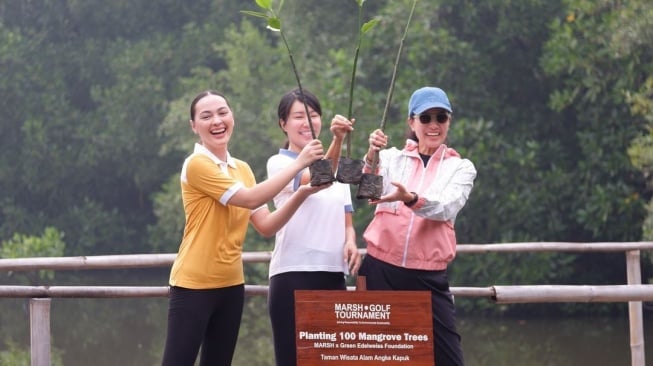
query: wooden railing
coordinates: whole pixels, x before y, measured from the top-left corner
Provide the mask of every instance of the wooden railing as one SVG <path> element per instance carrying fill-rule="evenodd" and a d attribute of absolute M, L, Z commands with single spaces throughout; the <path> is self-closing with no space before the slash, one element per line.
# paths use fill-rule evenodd
<path fill-rule="evenodd" d="M 642 301 L 653 301 L 653 285 L 641 285 L 640 250 L 653 250 L 653 242 L 630 242 L 626 243 L 530 243 L 474 244 L 458 245 L 458 254 L 478 254 L 498 252 L 522 253 L 527 252 L 625 252 L 627 267 L 627 285 L 549 285 L 470 287 L 452 287 L 451 291 L 455 296 L 472 297 L 485 297 L 502 304 L 558 302 L 629 302 L 630 337 L 632 366 L 645 366 Z M 50 366 L 50 310 L 51 298 L 93 298 L 168 297 L 168 286 L 0 286 L 0 298 L 30 298 L 31 366 Z M 176 254 L 134 254 L 79 257 L 63 257 L 0 259 L 0 271 L 72 270 L 170 267 Z M 242 259 L 246 263 L 270 262 L 271 252 L 245 252 Z M 248 285 L 244 287 L 247 295 L 267 295 L 267 285 Z"/>

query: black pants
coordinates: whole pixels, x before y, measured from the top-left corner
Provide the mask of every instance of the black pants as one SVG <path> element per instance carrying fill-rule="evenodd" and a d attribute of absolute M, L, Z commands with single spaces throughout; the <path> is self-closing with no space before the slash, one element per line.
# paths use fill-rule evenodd
<path fill-rule="evenodd" d="M 409 269 L 392 265 L 379 260 L 369 255 L 366 255 L 359 270 L 359 275 L 366 276 L 366 285 L 368 290 L 431 291 L 434 339 L 434 357 L 436 366 L 463 366 L 464 362 L 461 344 L 461 338 L 456 329 L 455 321 L 456 317 L 452 294 L 450 293 L 446 270 L 438 271 L 432 271 Z"/>
<path fill-rule="evenodd" d="M 339 272 L 287 272 L 270 277 L 268 303 L 274 341 L 274 346 L 276 365 L 281 366 L 291 366 L 296 365 L 296 348 L 294 290 L 346 290 L 345 278 L 343 273 Z"/>
<path fill-rule="evenodd" d="M 193 366 L 201 344 L 200 366 L 230 366 L 232 361 L 243 311 L 244 297 L 244 284 L 225 288 L 201 290 L 188 289 L 179 287 L 171 287 L 169 298 L 168 323 L 167 335 L 162 366 Z"/>

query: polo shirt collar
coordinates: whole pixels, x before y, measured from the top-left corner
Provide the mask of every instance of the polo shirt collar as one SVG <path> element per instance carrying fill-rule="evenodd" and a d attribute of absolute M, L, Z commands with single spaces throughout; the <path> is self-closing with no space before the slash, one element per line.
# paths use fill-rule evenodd
<path fill-rule="evenodd" d="M 299 156 L 299 153 L 294 152 L 287 149 L 283 149 L 283 148 L 279 150 L 279 154 L 285 156 L 295 159 Z"/>
<path fill-rule="evenodd" d="M 226 164 L 227 165 L 232 168 L 237 168 L 235 161 L 227 150 L 227 161 L 225 162 L 216 156 L 202 145 L 196 142 L 194 148 L 194 153 L 203 155 L 207 156 L 218 165 L 222 166 Z"/>

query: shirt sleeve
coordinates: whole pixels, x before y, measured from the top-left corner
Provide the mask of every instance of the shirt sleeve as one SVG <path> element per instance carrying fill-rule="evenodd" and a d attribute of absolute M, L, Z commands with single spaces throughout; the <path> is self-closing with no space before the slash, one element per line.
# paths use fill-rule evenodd
<path fill-rule="evenodd" d="M 465 205 L 468 199 L 473 186 L 476 175 L 476 170 L 472 162 L 466 159 L 461 159 L 451 174 L 443 177 L 448 180 L 443 189 L 437 193 L 433 193 L 421 196 L 413 209 L 417 215 L 428 219 L 444 221 L 454 221 L 458 213 Z"/>
<path fill-rule="evenodd" d="M 349 184 L 345 184 L 337 183 L 342 185 L 342 189 L 344 202 L 345 203 L 344 210 L 346 213 L 350 213 L 354 212 L 354 210 L 351 197 L 351 188 Z"/>
<path fill-rule="evenodd" d="M 274 206 L 277 208 L 281 207 L 287 200 L 299 187 L 301 180 L 301 174 L 304 172 L 300 170 L 293 180 L 292 180 L 273 198 Z M 268 179 L 272 177 L 292 163 L 292 158 L 278 154 L 269 158 L 267 164 L 267 173 Z"/>
<path fill-rule="evenodd" d="M 189 159 L 188 163 L 185 170 L 185 178 L 188 184 L 203 193 L 219 201 L 223 204 L 226 204 L 233 194 L 243 187 L 242 183 L 224 173 L 217 164 L 207 157 L 198 155 Z"/>

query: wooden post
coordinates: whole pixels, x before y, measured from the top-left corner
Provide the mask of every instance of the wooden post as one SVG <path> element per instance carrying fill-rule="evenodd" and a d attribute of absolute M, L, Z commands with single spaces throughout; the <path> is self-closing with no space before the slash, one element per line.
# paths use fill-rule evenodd
<path fill-rule="evenodd" d="M 640 301 L 629 301 L 629 308 L 630 339 L 631 349 L 631 361 L 632 366 L 645 366 L 645 358 L 642 302 Z M 640 252 L 639 250 L 626 251 L 627 271 L 627 279 L 628 285 L 641 285 Z"/>
<path fill-rule="evenodd" d="M 360 276 L 359 274 L 356 279 L 356 291 L 365 291 L 367 290 L 366 283 L 366 277 L 364 276 Z"/>
<path fill-rule="evenodd" d="M 50 345 L 51 347 L 50 336 L 50 312 L 51 298 L 32 298 L 30 301 L 30 324 L 31 346 L 31 366 L 50 366 L 51 362 Z"/>

